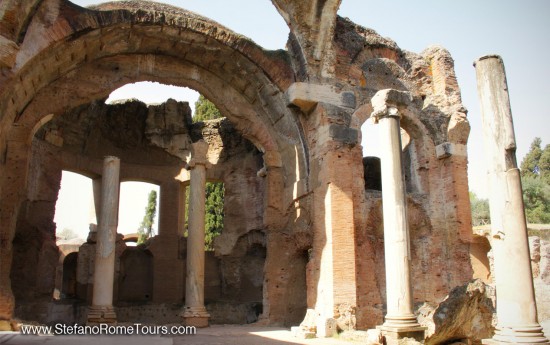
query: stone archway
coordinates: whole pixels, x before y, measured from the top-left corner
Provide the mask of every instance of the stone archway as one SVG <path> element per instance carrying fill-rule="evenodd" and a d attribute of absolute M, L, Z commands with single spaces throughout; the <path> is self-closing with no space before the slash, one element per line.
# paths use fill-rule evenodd
<path fill-rule="evenodd" d="M 380 324 L 383 299 L 372 275 L 381 264 L 375 247 L 363 239 L 377 229 L 368 222 L 378 221 L 377 206 L 364 203 L 362 169 L 355 171 L 345 168 L 360 162 L 357 127 L 371 112 L 369 103 L 376 93 L 387 88 L 409 92 L 413 97 L 409 117 L 404 113 L 403 125 L 417 141 L 409 147 L 416 149 L 419 181 L 416 218 L 417 235 L 434 228 L 429 236 L 422 236 L 433 260 L 420 260 L 415 288 L 426 293 L 420 299 L 430 302 L 441 300 L 451 288 L 469 279 L 472 274 L 467 255 L 471 234 L 467 182 L 465 149 L 469 128 L 449 52 L 436 46 L 417 54 L 402 50 L 392 41 L 335 14 L 340 1 L 271 0 L 291 28 L 288 51 L 269 52 L 207 19 L 174 7 L 137 1 L 114 2 L 85 10 L 65 0 L 30 0 L 22 4 L 14 0 L 0 2 L 0 224 L 0 320 L 12 319 L 14 303 L 9 277 L 15 224 L 28 183 L 35 176 L 29 165 L 30 138 L 37 128 L 53 117 L 71 108 L 105 98 L 110 91 L 126 83 L 147 80 L 194 88 L 212 100 L 243 136 L 252 142 L 262 154 L 261 168 L 256 177 L 266 178 L 261 228 L 266 236 L 265 280 L 263 286 L 263 318 L 273 324 L 296 323 L 287 317 L 292 302 L 288 297 L 290 282 L 297 271 L 289 272 L 293 258 L 299 252 L 306 267 L 307 305 L 313 312 L 311 320 L 319 336 L 333 333 L 335 318 L 344 327 L 364 328 Z M 176 196 L 181 180 L 164 184 Z M 74 159 L 73 165 L 83 170 L 91 164 Z M 302 254 L 308 248 L 308 261 Z M 430 269 L 422 272 L 424 262 Z M 428 219 L 431 227 L 422 222 Z"/>
<path fill-rule="evenodd" d="M 183 10 L 158 4 L 148 4 L 145 10 L 130 3 L 108 4 L 98 7 L 98 11 L 82 10 L 80 16 L 63 17 L 75 8 L 72 4 L 62 1 L 58 3 L 46 0 L 39 5 L 27 29 L 27 40 L 21 44 L 21 49 L 30 49 L 29 54 L 22 58 L 15 76 L 5 83 L 0 96 L 2 147 L 6 149 L 6 163 L 2 170 L 2 218 L 6 225 L 2 230 L 2 238 L 6 239 L 2 252 L 3 282 L 0 298 L 5 309 L 2 313 L 10 316 L 13 305 L 9 279 L 3 279 L 11 264 L 11 246 L 17 213 L 25 188 L 31 138 L 38 124 L 42 124 L 44 116 L 58 115 L 69 109 L 104 97 L 117 87 L 130 82 L 147 80 L 194 88 L 213 101 L 241 133 L 263 152 L 267 183 L 264 222 L 267 230 L 277 232 L 286 224 L 282 215 L 286 201 L 278 195 L 290 195 L 283 190 L 291 187 L 298 176 L 307 176 L 307 159 L 299 123 L 293 110 L 287 108 L 282 90 L 292 82 L 292 74 L 284 53 L 265 52 L 253 43 L 208 20 Z M 284 313 L 279 312 L 277 317 L 270 318 L 269 300 L 271 291 L 269 284 L 264 290 L 264 314 L 273 321 L 284 320 Z M 50 39 L 42 39 L 39 47 L 31 50 L 26 42 L 33 40 L 34 35 L 46 35 Z M 53 6 L 59 9 L 52 22 L 42 23 L 43 15 L 51 11 Z M 278 258 L 276 263 L 270 261 L 268 248 L 267 265 L 287 265 Z M 284 295 L 278 288 L 272 293 Z"/>
<path fill-rule="evenodd" d="M 61 298 L 74 298 L 77 293 L 77 268 L 78 252 L 74 252 L 69 254 L 64 258 L 62 267 L 63 267 Z"/>

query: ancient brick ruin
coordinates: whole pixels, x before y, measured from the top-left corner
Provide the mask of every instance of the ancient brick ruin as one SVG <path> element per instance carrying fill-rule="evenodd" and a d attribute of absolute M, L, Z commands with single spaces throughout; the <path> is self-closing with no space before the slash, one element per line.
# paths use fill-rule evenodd
<path fill-rule="evenodd" d="M 271 0 L 291 28 L 287 50 L 266 51 L 248 39 L 210 20 L 178 8 L 150 2 L 119 1 L 83 9 L 66 0 L 4 1 L 0 6 L 0 320 L 22 319 L 43 322 L 86 322 L 87 307 L 93 304 L 93 272 L 98 232 L 91 233 L 88 242 L 78 248 L 57 248 L 54 215 L 62 170 L 78 172 L 93 179 L 98 213 L 101 207 L 100 193 L 105 155 L 120 159 L 119 180 L 140 180 L 160 185 L 159 233 L 144 251 L 126 246 L 121 236 L 115 240 L 113 303 L 119 322 L 183 322 L 189 249 L 199 248 L 184 236 L 185 196 L 193 179 L 192 158 L 204 166 L 204 179 L 224 182 L 226 194 L 224 231 L 215 241 L 215 251 L 206 253 L 203 296 L 210 323 L 251 323 L 294 326 L 309 318 L 309 328 L 322 337 L 340 329 L 371 329 L 383 324 L 389 305 L 386 288 L 385 240 L 381 188 L 384 182 L 384 161 L 362 156 L 361 125 L 371 116 L 392 119 L 411 137 L 402 150 L 409 252 L 404 257 L 410 261 L 411 307 L 438 306 L 452 290 L 481 275 L 490 284 L 489 243 L 472 233 L 468 188 L 466 147 L 469 127 L 449 52 L 433 46 L 418 54 L 402 50 L 394 42 L 336 15 L 340 1 Z M 114 89 L 139 80 L 190 87 L 207 96 L 221 111 L 225 119 L 192 124 L 189 105 L 171 100 L 163 104 L 148 106 L 136 101 L 107 105 L 103 102 Z M 79 300 L 76 304 L 51 301 L 55 288 Z M 209 144 L 202 162 L 198 157 L 197 142 Z M 125 280 L 129 266 L 145 267 Z M 445 340 L 471 337 L 451 334 Z"/>

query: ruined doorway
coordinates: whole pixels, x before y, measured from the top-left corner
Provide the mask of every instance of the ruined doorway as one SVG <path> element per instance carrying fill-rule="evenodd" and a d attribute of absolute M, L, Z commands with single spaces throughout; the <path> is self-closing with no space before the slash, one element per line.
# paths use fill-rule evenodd
<path fill-rule="evenodd" d="M 154 277 L 153 264 L 153 255 L 147 250 L 135 247 L 127 247 L 124 251 L 120 258 L 120 269 L 118 283 L 118 303 L 122 303 L 139 304 L 146 303 L 152 300 L 153 296 L 153 281 Z"/>
<path fill-rule="evenodd" d="M 78 256 L 78 252 L 73 252 L 66 256 L 63 262 L 63 275 L 62 282 L 61 299 L 68 298 L 76 298 L 77 294 L 77 270 Z"/>

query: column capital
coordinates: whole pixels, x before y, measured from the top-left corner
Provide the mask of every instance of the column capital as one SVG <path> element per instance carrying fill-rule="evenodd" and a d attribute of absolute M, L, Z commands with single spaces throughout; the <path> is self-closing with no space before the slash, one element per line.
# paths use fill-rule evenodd
<path fill-rule="evenodd" d="M 121 159 L 115 156 L 109 155 L 108 155 L 104 157 L 104 161 L 105 163 L 113 161 L 115 162 L 119 162 L 120 160 Z"/>
<path fill-rule="evenodd" d="M 372 97 L 371 102 L 373 109 L 371 116 L 376 124 L 380 118 L 387 117 L 401 117 L 400 109 L 405 108 L 412 102 L 412 95 L 408 92 L 400 91 L 392 89 L 385 89 L 379 91 Z"/>
<path fill-rule="evenodd" d="M 383 108 L 377 109 L 376 109 L 372 112 L 370 116 L 373 120 L 374 123 L 377 124 L 381 118 L 391 117 L 392 118 L 396 118 L 400 119 L 401 115 L 398 108 L 391 106 L 387 106 L 386 104 Z"/>
<path fill-rule="evenodd" d="M 192 143 L 192 156 L 186 167 L 188 171 L 192 169 L 198 165 L 202 165 L 206 168 L 210 168 L 211 164 L 207 158 L 208 147 L 208 143 L 201 139 L 199 141 Z"/>

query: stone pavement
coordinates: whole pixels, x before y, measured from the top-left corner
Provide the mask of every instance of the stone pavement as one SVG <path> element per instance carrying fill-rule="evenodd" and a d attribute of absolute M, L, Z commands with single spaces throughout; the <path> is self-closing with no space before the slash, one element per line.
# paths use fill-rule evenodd
<path fill-rule="evenodd" d="M 52 345 L 89 345 L 93 344 L 110 345 L 148 345 L 152 344 L 159 345 L 210 345 L 227 344 L 250 345 L 304 344 L 313 345 L 349 345 L 357 343 L 334 338 L 300 339 L 294 338 L 288 329 L 282 328 L 239 325 L 215 325 L 208 328 L 198 329 L 196 335 L 172 336 L 94 336 L 90 335 L 84 336 L 37 336 L 23 335 L 17 332 L 0 332 L 0 345 L 39 345 L 43 344 Z"/>

